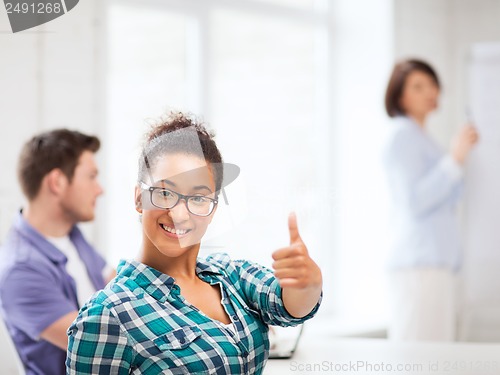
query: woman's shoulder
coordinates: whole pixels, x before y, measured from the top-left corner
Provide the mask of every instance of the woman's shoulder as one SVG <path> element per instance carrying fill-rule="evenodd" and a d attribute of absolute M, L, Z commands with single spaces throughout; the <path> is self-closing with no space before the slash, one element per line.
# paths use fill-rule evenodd
<path fill-rule="evenodd" d="M 137 293 L 137 289 L 127 283 L 115 278 L 102 289 L 96 292 L 87 302 L 83 308 L 97 307 L 98 306 L 111 311 L 115 310 L 118 306 L 130 301 L 137 300 L 141 294 Z"/>
<path fill-rule="evenodd" d="M 390 129 L 389 133 L 395 137 L 404 135 L 408 134 L 409 135 L 413 135 L 419 132 L 418 126 L 413 120 L 406 116 L 397 116 L 390 119 L 389 124 Z"/>
<path fill-rule="evenodd" d="M 205 262 L 210 265 L 220 268 L 222 270 L 226 270 L 229 268 L 233 268 L 245 266 L 258 266 L 260 265 L 250 260 L 244 259 L 232 259 L 229 254 L 222 252 L 217 253 L 213 253 L 209 255 L 204 259 L 200 262 Z"/>
<path fill-rule="evenodd" d="M 222 253 L 213 253 L 209 255 L 204 259 L 198 261 L 198 266 L 206 269 L 209 268 L 214 272 L 223 274 L 229 277 L 234 276 L 239 279 L 241 273 L 254 268 L 265 268 L 257 263 L 244 259 L 233 259 L 226 253 L 220 252 Z"/>
<path fill-rule="evenodd" d="M 206 260 L 205 260 L 209 267 L 213 267 L 212 271 L 226 275 L 231 278 L 240 279 L 246 275 L 250 274 L 261 275 L 272 273 L 268 268 L 256 262 L 245 259 L 233 259 L 226 253 L 214 253 L 207 256 Z"/>
<path fill-rule="evenodd" d="M 219 265 L 221 266 L 225 266 L 229 265 L 232 261 L 231 257 L 227 253 L 223 252 L 220 252 L 216 253 L 212 253 L 208 255 L 205 259 L 205 261 L 211 264 Z"/>
<path fill-rule="evenodd" d="M 422 138 L 422 132 L 414 122 L 414 121 L 407 117 L 403 116 L 396 116 L 398 117 L 391 118 L 385 142 L 385 147 L 386 152 L 397 151 L 402 151 L 417 146 Z"/>
<path fill-rule="evenodd" d="M 220 273 L 228 275 L 235 271 L 237 266 L 237 262 L 232 259 L 227 253 L 221 252 L 209 254 L 206 258 L 199 258 L 197 263 L 197 267 L 202 271 L 211 271 L 216 273 Z"/>

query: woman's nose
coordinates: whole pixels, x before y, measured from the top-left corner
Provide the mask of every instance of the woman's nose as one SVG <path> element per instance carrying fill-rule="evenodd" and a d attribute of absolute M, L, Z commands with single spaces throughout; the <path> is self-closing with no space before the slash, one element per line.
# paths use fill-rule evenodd
<path fill-rule="evenodd" d="M 187 208 L 187 205 L 185 200 L 181 199 L 177 204 L 176 206 L 170 209 L 169 210 L 169 214 L 171 218 L 172 218 L 174 222 L 180 222 L 188 220 L 190 216 L 190 214 Z"/>

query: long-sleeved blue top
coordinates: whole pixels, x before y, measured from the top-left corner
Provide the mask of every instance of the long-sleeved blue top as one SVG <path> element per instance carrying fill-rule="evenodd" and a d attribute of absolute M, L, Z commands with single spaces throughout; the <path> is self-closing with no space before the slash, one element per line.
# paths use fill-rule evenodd
<path fill-rule="evenodd" d="M 390 269 L 399 269 L 411 267 L 444 267 L 457 271 L 461 265 L 461 255 L 460 236 L 456 209 L 463 187 L 463 171 L 460 165 L 434 143 L 421 127 L 410 118 L 401 116 L 392 120 L 391 135 L 384 151 L 384 164 L 387 171 L 391 197 L 393 203 L 392 218 L 394 239 L 389 264 Z"/>

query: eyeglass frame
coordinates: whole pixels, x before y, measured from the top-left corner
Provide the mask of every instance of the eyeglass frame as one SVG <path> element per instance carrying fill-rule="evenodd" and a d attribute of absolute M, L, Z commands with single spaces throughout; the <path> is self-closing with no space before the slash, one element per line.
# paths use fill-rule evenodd
<path fill-rule="evenodd" d="M 209 213 L 205 215 L 196 214 L 191 211 L 189 207 L 188 201 L 190 198 L 201 197 L 198 195 L 184 195 L 167 188 L 151 186 L 141 181 L 139 181 L 142 190 L 146 190 L 150 192 L 150 201 L 153 206 L 161 209 L 168 210 L 172 209 L 178 205 L 181 200 L 185 201 L 186 208 L 190 214 L 197 216 L 203 217 L 207 217 L 211 215 L 214 211 L 218 203 L 218 199 L 204 196 L 203 197 L 212 201 L 213 205 Z M 153 203 L 153 195 L 154 190 L 159 190 L 157 189 L 166 190 L 175 194 L 178 196 L 178 200 L 172 207 L 166 208 L 158 206 Z"/>

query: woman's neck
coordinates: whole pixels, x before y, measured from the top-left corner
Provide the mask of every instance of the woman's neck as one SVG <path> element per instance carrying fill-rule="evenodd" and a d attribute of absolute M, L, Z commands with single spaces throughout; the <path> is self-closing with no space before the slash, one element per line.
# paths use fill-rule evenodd
<path fill-rule="evenodd" d="M 183 249 L 181 254 L 170 256 L 165 254 L 160 251 L 152 244 L 143 244 L 140 252 L 137 258 L 138 261 L 174 278 L 175 279 L 194 279 L 196 276 L 196 263 L 200 245 L 195 246 L 185 249 Z"/>
<path fill-rule="evenodd" d="M 420 128 L 425 128 L 426 121 L 426 117 L 428 117 L 424 114 L 410 114 L 409 112 L 408 116 L 414 120 L 416 124 L 418 124 Z"/>

